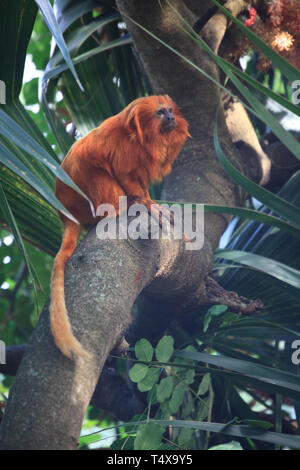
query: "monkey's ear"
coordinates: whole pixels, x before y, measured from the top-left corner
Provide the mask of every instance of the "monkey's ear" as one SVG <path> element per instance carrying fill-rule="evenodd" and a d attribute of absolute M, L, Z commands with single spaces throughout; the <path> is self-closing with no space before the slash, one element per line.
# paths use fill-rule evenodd
<path fill-rule="evenodd" d="M 139 111 L 138 106 L 134 106 L 128 113 L 128 115 L 126 119 L 126 126 L 130 129 L 135 131 L 139 140 L 142 145 L 143 143 L 143 134 L 141 126 L 141 121 L 139 115 Z"/>

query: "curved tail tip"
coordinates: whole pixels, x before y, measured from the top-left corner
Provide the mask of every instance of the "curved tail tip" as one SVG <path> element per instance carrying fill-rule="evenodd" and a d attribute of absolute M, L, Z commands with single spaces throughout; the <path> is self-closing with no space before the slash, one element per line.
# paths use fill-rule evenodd
<path fill-rule="evenodd" d="M 92 356 L 92 354 L 85 350 L 80 343 L 76 341 L 76 343 L 71 344 L 67 344 L 65 343 L 61 344 L 57 342 L 56 343 L 57 346 L 62 353 L 64 355 L 70 359 L 73 360 L 80 358 L 90 359 Z"/>

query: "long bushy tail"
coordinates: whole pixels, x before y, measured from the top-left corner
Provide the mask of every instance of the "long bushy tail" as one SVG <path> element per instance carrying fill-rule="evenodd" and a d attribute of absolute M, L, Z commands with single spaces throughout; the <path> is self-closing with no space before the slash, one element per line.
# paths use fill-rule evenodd
<path fill-rule="evenodd" d="M 63 354 L 70 358 L 75 354 L 77 356 L 90 356 L 83 348 L 77 339 L 73 335 L 65 303 L 64 282 L 64 275 L 66 263 L 73 253 L 75 249 L 81 230 L 81 226 L 69 220 L 65 222 L 63 238 L 61 246 L 55 258 L 52 272 L 51 287 L 50 322 L 51 330 L 56 344 Z"/>

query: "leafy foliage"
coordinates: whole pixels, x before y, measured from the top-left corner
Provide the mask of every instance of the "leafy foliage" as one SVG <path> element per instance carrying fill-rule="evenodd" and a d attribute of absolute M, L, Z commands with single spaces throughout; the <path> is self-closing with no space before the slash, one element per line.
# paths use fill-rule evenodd
<path fill-rule="evenodd" d="M 244 359 L 231 358 L 220 355 L 212 355 L 199 352 L 207 349 L 204 343 L 198 342 L 198 346 L 189 346 L 177 351 L 171 346 L 174 340 L 172 336 L 163 336 L 154 349 L 146 338 L 137 341 L 135 349 L 137 362 L 131 369 L 129 375 L 141 392 L 147 392 L 148 409 L 147 415 L 135 416 L 131 422 L 126 423 L 123 434 L 114 444 L 113 449 L 133 448 L 137 450 L 147 450 L 207 448 L 208 443 L 213 444 L 208 450 L 239 450 L 253 448 L 269 449 L 273 445 L 281 445 L 300 449 L 300 439 L 296 436 L 272 432 L 273 425 L 269 415 L 254 411 L 250 398 L 253 390 L 264 389 L 270 396 L 279 393 L 299 399 L 300 393 L 299 381 L 296 375 L 284 372 L 276 368 L 265 367 L 257 360 L 245 360 L 246 356 L 240 355 Z M 229 411 L 224 403 L 224 393 L 236 413 L 230 421 L 228 416 L 226 424 L 222 426 L 213 424 L 212 416 L 220 416 L 220 409 L 226 415 Z M 228 329 L 228 322 L 219 322 L 214 327 L 214 333 Z M 223 434 L 236 437 L 240 440 L 224 443 Z M 211 310 L 221 316 L 226 314 L 223 308 L 216 306 Z M 168 362 L 163 363 L 158 360 L 158 355 L 168 356 Z M 216 351 L 220 348 L 217 340 L 212 348 Z M 214 437 L 210 437 L 210 431 L 217 433 Z M 85 436 L 81 442 L 87 442 Z"/>

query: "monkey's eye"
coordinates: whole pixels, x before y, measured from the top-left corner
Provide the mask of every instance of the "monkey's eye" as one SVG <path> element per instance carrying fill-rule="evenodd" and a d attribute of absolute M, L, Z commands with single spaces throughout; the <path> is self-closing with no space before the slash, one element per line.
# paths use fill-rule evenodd
<path fill-rule="evenodd" d="M 173 112 L 172 108 L 168 108 L 168 112 L 171 113 Z"/>
<path fill-rule="evenodd" d="M 160 108 L 162 109 L 157 110 L 157 114 L 160 115 L 166 114 L 166 109 L 164 108 Z"/>

